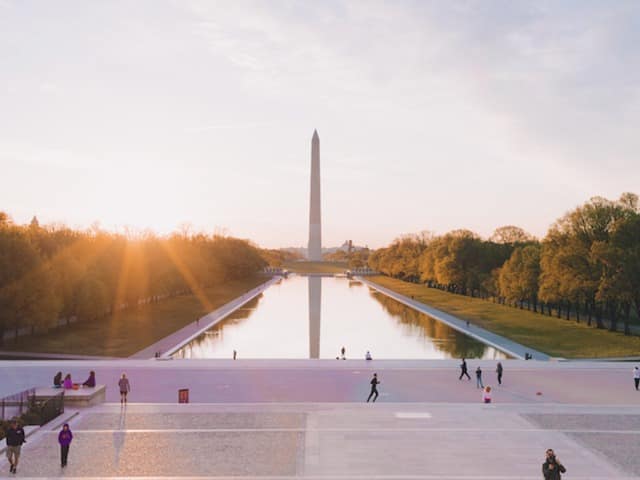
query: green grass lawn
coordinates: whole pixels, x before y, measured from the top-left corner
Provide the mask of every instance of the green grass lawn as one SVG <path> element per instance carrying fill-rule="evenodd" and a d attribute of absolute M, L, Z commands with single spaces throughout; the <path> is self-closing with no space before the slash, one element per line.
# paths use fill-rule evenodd
<path fill-rule="evenodd" d="M 319 262 L 301 261 L 299 262 L 287 262 L 283 264 L 283 267 L 292 272 L 299 273 L 327 273 L 331 274 L 338 273 L 342 273 L 349 268 L 347 262 Z"/>
<path fill-rule="evenodd" d="M 186 295 L 167 299 L 155 304 L 149 304 L 120 312 L 116 315 L 91 322 L 75 323 L 65 327 L 61 327 L 42 335 L 21 337 L 16 341 L 5 342 L 0 348 L 4 350 L 50 353 L 61 353 L 121 357 L 128 357 L 170 334 L 209 312 L 205 309 L 194 295 Z M 238 281 L 232 281 L 218 287 L 206 289 L 205 293 L 212 305 L 214 310 L 255 287 L 267 281 L 267 277 L 260 276 Z"/>
<path fill-rule="evenodd" d="M 569 321 L 493 303 L 490 301 L 458 295 L 383 276 L 368 277 L 368 279 L 380 285 L 417 300 L 510 339 L 553 356 L 571 358 L 619 357 L 640 355 L 640 336 L 629 336 L 588 327 L 583 323 L 577 324 L 574 319 Z"/>

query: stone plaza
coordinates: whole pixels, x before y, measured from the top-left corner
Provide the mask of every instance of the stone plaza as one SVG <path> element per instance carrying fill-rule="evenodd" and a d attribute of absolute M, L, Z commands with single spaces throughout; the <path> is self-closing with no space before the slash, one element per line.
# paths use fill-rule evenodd
<path fill-rule="evenodd" d="M 98 383 L 107 385 L 106 403 L 88 408 L 68 408 L 63 416 L 32 434 L 24 447 L 17 478 L 218 478 L 257 479 L 288 478 L 331 479 L 539 479 L 545 448 L 553 448 L 568 470 L 566 479 L 639 479 L 640 393 L 634 389 L 631 374 L 633 364 L 625 362 L 546 362 L 505 360 L 503 386 L 496 385 L 494 360 L 469 360 L 469 371 L 482 366 L 484 383 L 494 387 L 493 404 L 483 404 L 474 380 L 460 380 L 457 360 L 422 361 L 362 360 L 239 361 L 215 360 L 118 360 L 99 362 L 66 361 L 63 366 L 78 377 L 88 368 L 96 370 Z M 3 392 L 34 384 L 47 384 L 60 361 L 15 361 L 2 363 Z M 74 435 L 68 468 L 60 469 L 57 439 L 59 425 L 68 419 Z M 126 407 L 119 404 L 116 380 L 123 370 L 131 380 L 130 402 Z M 372 372 L 377 372 L 381 382 L 378 402 L 366 403 Z M 189 387 L 191 404 L 177 404 L 177 390 Z M 2 474 L 8 471 L 8 464 L 2 459 Z"/>

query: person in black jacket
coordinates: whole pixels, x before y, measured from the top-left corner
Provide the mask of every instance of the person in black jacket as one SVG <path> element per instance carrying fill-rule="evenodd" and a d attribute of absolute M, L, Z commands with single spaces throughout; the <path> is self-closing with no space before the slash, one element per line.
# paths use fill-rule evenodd
<path fill-rule="evenodd" d="M 370 382 L 371 386 L 371 390 L 370 394 L 367 399 L 367 402 L 369 402 L 373 395 L 373 402 L 375 402 L 378 397 L 377 385 L 381 382 L 377 379 L 377 375 L 375 372 Z"/>
<path fill-rule="evenodd" d="M 467 364 L 465 358 L 462 358 L 462 363 L 460 364 L 461 372 L 459 378 L 459 380 L 462 380 L 462 377 L 466 375 L 468 380 L 471 380 L 471 378 L 468 373 L 467 366 Z"/>
<path fill-rule="evenodd" d="M 23 428 L 17 424 L 17 420 L 13 419 L 8 430 L 6 432 L 6 446 L 7 444 L 6 453 L 10 466 L 10 473 L 16 473 L 18 463 L 22 444 L 26 443 L 25 438 L 25 434 Z"/>
<path fill-rule="evenodd" d="M 484 386 L 482 380 L 482 371 L 480 366 L 478 366 L 475 372 L 476 376 L 477 389 L 478 388 L 484 388 Z"/>
<path fill-rule="evenodd" d="M 501 362 L 499 362 L 498 361 L 496 371 L 497 375 L 497 379 L 500 386 L 502 382 L 503 368 Z"/>
<path fill-rule="evenodd" d="M 552 449 L 548 449 L 546 452 L 546 460 L 542 466 L 542 472 L 545 480 L 561 480 L 561 473 L 566 473 L 566 468 L 562 465 Z"/>

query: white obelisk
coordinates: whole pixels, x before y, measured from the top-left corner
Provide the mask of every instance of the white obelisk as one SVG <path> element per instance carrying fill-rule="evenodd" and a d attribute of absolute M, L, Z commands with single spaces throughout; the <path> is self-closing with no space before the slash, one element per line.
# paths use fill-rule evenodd
<path fill-rule="evenodd" d="M 309 242 L 308 243 L 308 259 L 311 261 L 322 261 L 321 236 L 320 177 L 320 166 L 319 137 L 315 129 L 312 137 L 311 160 L 310 200 Z"/>

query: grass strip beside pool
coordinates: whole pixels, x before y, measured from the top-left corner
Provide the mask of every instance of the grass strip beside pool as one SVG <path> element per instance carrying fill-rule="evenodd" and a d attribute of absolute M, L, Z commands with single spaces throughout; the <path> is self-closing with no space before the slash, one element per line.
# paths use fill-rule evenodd
<path fill-rule="evenodd" d="M 621 333 L 600 330 L 587 326 L 585 321 L 578 323 L 574 320 L 566 320 L 494 303 L 490 301 L 453 294 L 436 289 L 383 276 L 375 276 L 366 278 L 379 285 L 438 309 L 522 344 L 556 357 L 573 358 L 596 358 L 637 356 L 640 352 L 640 336 L 626 336 Z"/>
<path fill-rule="evenodd" d="M 122 357 L 128 357 L 176 331 L 193 321 L 231 301 L 268 280 L 267 276 L 258 276 L 241 280 L 231 281 L 205 290 L 205 294 L 214 307 L 208 310 L 200 303 L 195 295 L 186 295 L 169 298 L 154 304 L 148 304 L 119 312 L 115 315 L 90 322 L 80 322 L 56 329 L 42 335 L 19 337 L 18 341 L 5 341 L 2 350 Z"/>

